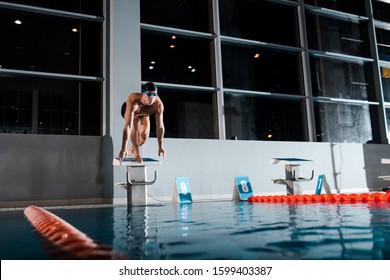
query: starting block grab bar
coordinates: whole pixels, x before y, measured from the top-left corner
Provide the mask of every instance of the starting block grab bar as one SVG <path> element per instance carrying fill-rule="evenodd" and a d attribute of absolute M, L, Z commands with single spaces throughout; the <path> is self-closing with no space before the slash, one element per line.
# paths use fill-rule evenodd
<path fill-rule="evenodd" d="M 155 183 L 157 179 L 158 172 L 156 170 L 154 173 L 154 179 L 152 181 L 148 181 L 144 180 L 137 181 L 134 179 L 130 179 L 129 172 L 127 172 L 127 184 L 130 186 L 141 185 L 145 186 L 146 185 L 151 185 Z"/>
<path fill-rule="evenodd" d="M 310 178 L 298 177 L 296 177 L 296 173 L 294 169 L 293 171 L 293 180 L 298 182 L 300 181 L 302 182 L 307 181 L 311 181 L 314 177 L 314 170 L 312 170 L 312 173 Z"/>

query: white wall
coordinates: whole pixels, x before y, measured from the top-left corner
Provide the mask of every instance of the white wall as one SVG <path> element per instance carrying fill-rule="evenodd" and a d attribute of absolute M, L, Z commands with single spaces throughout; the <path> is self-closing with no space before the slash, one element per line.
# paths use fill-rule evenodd
<path fill-rule="evenodd" d="M 272 179 L 285 177 L 284 166 L 271 164 L 271 159 L 275 157 L 295 157 L 313 160 L 315 163 L 303 163 L 302 168 L 302 177 L 310 177 L 312 168 L 316 171 L 313 181 L 302 183 L 304 193 L 314 193 L 319 174 L 324 174 L 333 192 L 337 192 L 337 188 L 342 192 L 363 192 L 383 189 L 386 183 L 378 179 L 377 176 L 390 174 L 390 166 L 380 165 L 381 157 L 390 157 L 390 149 L 388 145 L 337 144 L 325 143 L 283 142 L 216 140 L 184 139 L 165 139 L 165 146 L 168 156 L 166 160 L 161 159 L 161 166 L 148 168 L 148 180 L 152 179 L 154 175 L 154 170 L 158 170 L 158 179 L 156 183 L 148 188 L 149 202 L 170 201 L 176 177 L 188 177 L 192 194 L 194 199 L 224 199 L 232 197 L 234 180 L 236 176 L 249 176 L 255 194 L 286 194 L 285 186 L 273 184 Z M 157 141 L 153 137 L 142 149 L 144 157 L 157 158 Z M 122 203 L 126 201 L 126 191 L 118 187 L 114 203 Z M 125 181 L 125 167 L 114 167 L 120 175 L 115 183 Z"/>

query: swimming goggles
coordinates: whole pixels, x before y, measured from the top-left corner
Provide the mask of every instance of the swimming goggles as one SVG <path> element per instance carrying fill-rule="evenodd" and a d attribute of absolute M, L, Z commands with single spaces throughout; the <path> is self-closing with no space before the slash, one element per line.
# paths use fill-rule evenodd
<path fill-rule="evenodd" d="M 157 92 L 144 91 L 143 93 L 150 97 L 153 96 L 151 97 L 156 97 L 157 96 Z"/>

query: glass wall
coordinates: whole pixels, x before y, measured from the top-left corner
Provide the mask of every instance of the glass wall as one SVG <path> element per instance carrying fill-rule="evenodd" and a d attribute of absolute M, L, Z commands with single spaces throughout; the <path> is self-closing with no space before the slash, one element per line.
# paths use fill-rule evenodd
<path fill-rule="evenodd" d="M 344 0 L 340 1 L 311 0 L 299 1 L 267 0 L 263 1 L 243 0 L 188 0 L 184 1 L 168 0 L 163 2 L 156 0 L 143 0 L 141 4 L 142 64 L 142 81 L 156 81 L 162 89 L 162 100 L 167 103 L 166 112 L 172 125 L 166 124 L 168 137 L 258 140 L 366 143 L 381 139 L 387 128 L 376 128 L 378 115 L 373 114 L 384 108 L 390 116 L 390 74 L 388 13 L 390 5 L 387 1 Z M 375 76 L 375 62 L 379 62 L 381 69 L 381 77 Z M 381 84 L 385 103 L 378 95 L 377 84 Z M 192 129 L 184 129 L 186 121 L 191 124 Z M 180 108 L 186 109 L 186 114 L 179 113 Z M 205 128 L 204 123 L 209 123 L 209 129 Z M 219 136 L 215 131 L 224 131 Z M 369 21 L 374 13 L 374 21 Z M 204 128 L 196 130 L 197 126 Z"/>
<path fill-rule="evenodd" d="M 177 138 L 205 138 L 280 141 L 305 141 L 366 143 L 381 139 L 390 132 L 390 2 L 383 0 L 341 0 L 337 1 L 315 0 L 164 0 L 141 0 L 140 5 L 141 27 L 141 73 L 143 82 L 156 81 L 165 107 L 166 137 Z M 16 0 L 0 2 L 0 38 L 8 38 L 0 43 L 0 133 L 28 133 L 86 135 L 102 135 L 102 104 L 103 62 L 102 32 L 104 21 L 104 0 L 71 0 L 65 1 L 43 0 Z M 384 123 L 384 127 L 378 127 L 378 123 Z"/>
<path fill-rule="evenodd" d="M 102 83 L 103 79 L 102 58 L 102 29 L 103 19 L 102 15 L 103 7 L 102 1 L 83 0 L 61 1 L 37 0 L 35 1 L 12 1 L 2 2 L 0 9 L 0 38 L 8 38 L 0 43 L 0 133 L 7 133 L 60 134 L 75 135 L 101 135 L 102 103 Z M 36 8 L 46 8 L 41 10 Z"/>

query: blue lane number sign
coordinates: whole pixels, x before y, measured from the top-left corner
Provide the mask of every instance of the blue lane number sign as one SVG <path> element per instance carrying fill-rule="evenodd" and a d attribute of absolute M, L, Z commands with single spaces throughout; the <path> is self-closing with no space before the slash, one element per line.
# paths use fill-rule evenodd
<path fill-rule="evenodd" d="M 173 200 L 174 202 L 187 203 L 192 203 L 192 199 L 189 182 L 187 177 L 176 177 L 176 185 L 174 188 L 173 196 Z"/>
<path fill-rule="evenodd" d="M 321 193 L 324 179 L 324 175 L 319 175 L 318 179 L 315 193 L 316 195 L 320 195 Z"/>
<path fill-rule="evenodd" d="M 331 194 L 330 186 L 329 185 L 324 174 L 320 174 L 322 175 L 319 175 L 316 187 L 315 195 L 320 195 L 322 191 L 323 186 L 326 193 L 327 194 Z"/>
<path fill-rule="evenodd" d="M 253 195 L 253 192 L 251 184 L 249 180 L 249 177 L 245 176 L 241 177 L 241 176 L 235 178 L 235 184 L 233 192 L 233 200 L 246 200 L 251 196 Z"/>

